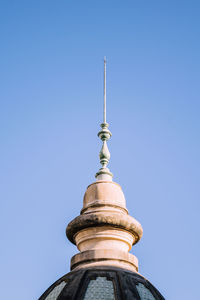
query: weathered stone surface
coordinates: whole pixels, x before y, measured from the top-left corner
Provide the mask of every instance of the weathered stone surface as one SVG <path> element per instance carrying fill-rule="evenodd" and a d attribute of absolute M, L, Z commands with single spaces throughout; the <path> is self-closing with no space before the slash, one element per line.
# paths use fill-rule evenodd
<path fill-rule="evenodd" d="M 92 227 L 84 229 L 80 231 L 75 235 L 75 239 L 76 245 L 80 252 L 87 251 L 85 250 L 106 249 L 121 249 L 121 251 L 125 251 L 126 252 L 130 251 L 134 242 L 134 236 L 129 232 L 119 228 L 114 228 L 110 226 L 102 226 L 98 227 Z"/>
<path fill-rule="evenodd" d="M 94 183 L 90 185 L 89 185 L 85 193 L 83 203 L 83 208 L 81 212 L 81 213 L 85 213 L 89 207 L 93 207 L 101 205 L 109 205 L 114 207 L 118 207 L 127 214 L 128 212 L 126 208 L 126 203 L 125 198 L 123 192 L 121 188 L 117 183 L 109 181 L 98 181 Z"/>
<path fill-rule="evenodd" d="M 138 271 L 138 262 L 137 258 L 133 255 L 127 252 L 122 251 L 115 249 L 97 249 L 95 250 L 90 250 L 83 252 L 79 253 L 72 257 L 71 262 L 71 267 L 72 271 L 75 267 L 77 269 L 88 266 L 92 267 L 93 266 L 103 265 L 108 266 L 120 267 L 120 266 L 131 271 Z"/>
<path fill-rule="evenodd" d="M 142 236 L 143 231 L 141 224 L 127 213 L 125 197 L 121 188 L 118 184 L 110 181 L 101 180 L 89 185 L 84 196 L 83 207 L 80 215 L 70 222 L 67 227 L 66 232 L 68 239 L 75 244 L 81 253 L 74 256 L 71 261 L 71 268 L 82 268 L 90 266 L 108 265 L 111 266 L 120 267 L 134 271 L 138 271 L 138 263 L 136 258 L 132 255 L 128 253 L 131 250 L 132 246 L 138 242 Z"/>
<path fill-rule="evenodd" d="M 74 235 L 79 231 L 86 228 L 98 226 L 105 226 L 105 225 L 123 229 L 127 231 L 132 233 L 135 237 L 135 242 L 133 243 L 137 243 L 142 236 L 143 232 L 142 227 L 139 222 L 129 215 L 124 215 L 119 213 L 113 212 L 112 215 L 108 212 L 100 213 L 97 212 L 92 214 L 87 214 L 81 215 L 77 217 L 68 224 L 66 231 L 67 236 L 70 241 L 75 244 Z"/>

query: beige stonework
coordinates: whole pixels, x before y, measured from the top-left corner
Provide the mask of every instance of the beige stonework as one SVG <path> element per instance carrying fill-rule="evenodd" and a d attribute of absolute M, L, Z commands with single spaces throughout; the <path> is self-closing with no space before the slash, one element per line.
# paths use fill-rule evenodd
<path fill-rule="evenodd" d="M 116 267 L 123 268 L 136 272 L 138 271 L 138 259 L 133 255 L 127 252 L 121 251 L 117 249 L 113 250 L 114 249 L 98 249 L 94 250 L 90 250 L 79 253 L 72 257 L 71 262 L 71 270 L 89 267 L 102 266 L 112 266 Z"/>
<path fill-rule="evenodd" d="M 133 245 L 139 241 L 142 236 L 142 228 L 139 222 L 129 215 L 126 206 L 125 198 L 122 190 L 120 186 L 112 181 L 98 180 L 98 181 L 88 186 L 88 187 L 84 196 L 83 207 L 81 211 L 81 215 L 77 217 L 69 223 L 66 232 L 69 240 L 75 244 L 80 252 L 80 253 L 71 258 L 71 269 L 76 269 L 91 266 L 114 266 L 136 271 L 138 270 L 138 262 L 136 257 L 129 253 Z"/>
<path fill-rule="evenodd" d="M 104 208 L 109 210 L 110 205 L 111 206 L 113 211 L 114 210 L 120 211 L 122 210 L 128 213 L 127 209 L 126 208 L 126 203 L 124 195 L 121 188 L 117 183 L 109 181 L 98 181 L 88 186 L 84 196 L 82 213 L 90 211 L 92 207 L 93 208 L 98 207 L 98 211 L 100 211 L 100 207 Z"/>
<path fill-rule="evenodd" d="M 120 229 L 107 226 L 102 226 L 100 227 L 93 227 L 82 230 L 75 235 L 75 240 L 77 247 L 81 253 L 82 252 L 87 250 L 104 249 L 119 249 L 123 251 L 127 252 L 131 250 L 134 239 L 134 236 L 127 231 Z"/>

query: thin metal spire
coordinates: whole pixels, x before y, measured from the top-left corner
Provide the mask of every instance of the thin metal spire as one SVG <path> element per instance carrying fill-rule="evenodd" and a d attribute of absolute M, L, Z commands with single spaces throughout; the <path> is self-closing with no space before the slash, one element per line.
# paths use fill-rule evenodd
<path fill-rule="evenodd" d="M 103 123 L 106 123 L 106 57 L 104 57 L 104 112 Z"/>
<path fill-rule="evenodd" d="M 110 139 L 111 135 L 112 135 L 108 128 L 109 124 L 106 121 L 106 59 L 104 56 L 104 101 L 103 118 L 103 122 L 101 125 L 102 130 L 98 133 L 98 137 L 102 140 L 103 144 L 101 150 L 99 154 L 100 162 L 102 165 L 102 166 L 98 172 L 97 172 L 95 178 L 96 176 L 97 180 L 112 180 L 112 176 L 113 176 L 109 169 L 107 167 L 108 164 L 110 159 L 110 153 L 107 146 L 107 140 Z"/>

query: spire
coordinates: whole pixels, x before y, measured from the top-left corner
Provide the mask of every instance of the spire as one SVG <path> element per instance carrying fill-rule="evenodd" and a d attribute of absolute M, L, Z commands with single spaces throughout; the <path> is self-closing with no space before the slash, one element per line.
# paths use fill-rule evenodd
<path fill-rule="evenodd" d="M 67 236 L 70 241 L 75 244 L 80 252 L 71 258 L 71 270 L 90 267 L 105 266 L 110 266 L 124 268 L 136 272 L 138 271 L 138 260 L 133 254 L 129 253 L 133 245 L 137 243 L 142 236 L 142 226 L 132 217 L 128 213 L 125 198 L 121 187 L 116 183 L 112 181 L 112 174 L 107 167 L 110 158 L 110 154 L 107 145 L 107 140 L 111 137 L 111 133 L 108 129 L 108 124 L 106 121 L 106 61 L 104 58 L 104 99 L 103 122 L 101 125 L 101 130 L 98 134 L 103 143 L 99 156 L 102 166 L 96 175 L 96 181 L 88 186 L 83 199 L 83 207 L 80 214 L 68 224 L 66 231 Z"/>
<path fill-rule="evenodd" d="M 109 125 L 106 121 L 106 57 L 104 57 L 104 100 L 103 119 L 103 123 L 100 125 L 102 129 L 101 130 L 98 134 L 98 137 L 102 140 L 103 144 L 99 154 L 100 162 L 102 166 L 98 172 L 97 172 L 95 178 L 96 176 L 97 181 L 102 180 L 107 180 L 112 181 L 112 178 L 113 176 L 109 169 L 107 167 L 108 164 L 110 159 L 110 153 L 107 144 L 107 140 L 109 140 L 112 135 L 108 128 L 110 126 Z"/>
<path fill-rule="evenodd" d="M 104 110 L 103 123 L 106 123 L 106 57 L 104 57 Z"/>

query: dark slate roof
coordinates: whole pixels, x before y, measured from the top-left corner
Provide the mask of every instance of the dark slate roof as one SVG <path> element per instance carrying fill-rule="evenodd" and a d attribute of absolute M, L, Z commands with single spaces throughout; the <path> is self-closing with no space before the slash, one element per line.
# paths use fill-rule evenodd
<path fill-rule="evenodd" d="M 38 300 L 164 300 L 163 296 L 159 292 L 149 281 L 137 273 L 118 268 L 110 267 L 96 267 L 92 268 L 82 269 L 68 273 L 58 280 L 51 286 L 47 290 Z"/>

